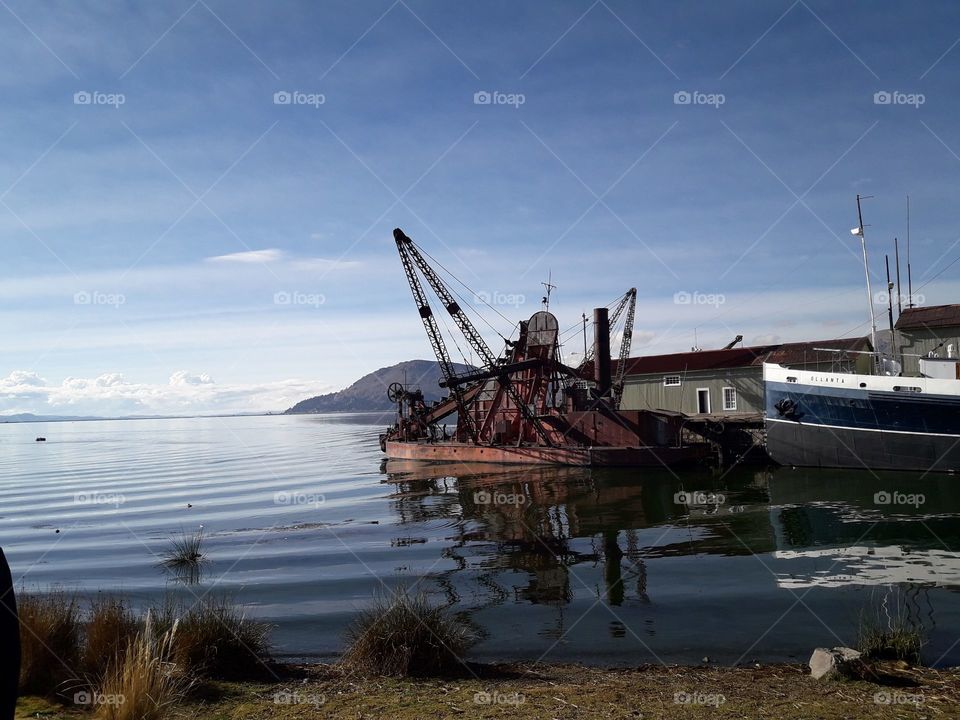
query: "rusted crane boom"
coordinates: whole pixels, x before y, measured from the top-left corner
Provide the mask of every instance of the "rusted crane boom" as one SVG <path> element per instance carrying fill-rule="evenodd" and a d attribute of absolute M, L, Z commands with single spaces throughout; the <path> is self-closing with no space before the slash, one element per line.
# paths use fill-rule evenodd
<path fill-rule="evenodd" d="M 395 241 L 402 257 L 413 263 L 424 277 L 472 348 L 483 360 L 487 369 L 492 370 L 497 366 L 498 360 L 444 283 L 419 251 L 414 243 L 399 227 L 394 232 Z M 510 380 L 509 375 L 503 374 L 498 379 L 507 395 L 525 417 L 534 427 L 545 443 L 550 446 L 552 442 L 549 435 L 541 422 L 517 393 Z M 439 343 L 430 342 L 446 350 L 430 311 L 430 324 L 424 323 L 429 335 L 434 329 L 437 333 Z M 444 378 L 454 393 L 458 392 L 454 374 Z M 422 288 L 411 266 L 408 271 L 405 263 L 408 279 L 413 277 L 422 295 Z M 472 437 L 477 438 L 476 428 L 473 428 Z M 415 291 L 416 302 L 421 303 Z M 421 304 L 420 311 L 423 317 L 424 310 Z"/>
<path fill-rule="evenodd" d="M 620 408 L 623 393 L 627 362 L 631 349 L 637 294 L 636 288 L 631 288 L 624 297 L 626 301 L 627 312 L 619 354 L 616 376 L 612 385 L 613 405 L 616 410 Z M 623 302 L 618 308 L 622 308 Z"/>
<path fill-rule="evenodd" d="M 410 241 L 399 229 L 394 231 L 395 240 L 404 270 L 427 335 L 439 363 L 445 382 L 451 382 L 457 377 L 447 349 L 424 291 L 416 272 L 408 250 Z M 451 396 L 458 410 L 462 412 L 465 408 L 461 389 L 454 385 L 451 389 Z M 468 432 L 476 441 L 477 435 L 475 424 L 469 413 L 463 413 L 468 425 Z"/>

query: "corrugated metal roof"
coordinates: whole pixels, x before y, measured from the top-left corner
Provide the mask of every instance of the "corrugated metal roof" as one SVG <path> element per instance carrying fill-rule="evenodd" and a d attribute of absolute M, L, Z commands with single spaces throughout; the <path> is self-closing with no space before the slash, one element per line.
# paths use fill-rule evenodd
<path fill-rule="evenodd" d="M 787 343 L 772 351 L 764 361 L 784 365 L 790 365 L 829 360 L 829 354 L 815 350 L 815 348 L 820 348 L 849 351 L 870 351 L 872 348 L 868 337 L 859 337 L 857 338 L 845 338 L 798 343 Z"/>
<path fill-rule="evenodd" d="M 945 305 L 924 307 L 917 307 L 904 309 L 899 317 L 895 326 L 897 330 L 912 329 L 954 327 L 960 326 L 960 304 Z"/>
<path fill-rule="evenodd" d="M 709 350 L 632 358 L 627 361 L 627 375 L 686 372 L 754 367 L 766 362 L 773 362 L 788 365 L 829 359 L 828 353 L 816 352 L 814 348 L 869 351 L 871 346 L 867 337 L 823 340 L 798 343 L 791 343 L 735 348 L 727 350 Z M 618 363 L 614 362 L 614 372 Z"/>

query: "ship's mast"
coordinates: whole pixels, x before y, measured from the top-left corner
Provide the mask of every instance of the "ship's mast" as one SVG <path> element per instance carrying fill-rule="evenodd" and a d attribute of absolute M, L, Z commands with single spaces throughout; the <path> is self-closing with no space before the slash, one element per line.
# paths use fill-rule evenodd
<path fill-rule="evenodd" d="M 850 232 L 860 237 L 861 242 L 866 282 L 867 295 L 871 321 L 871 342 L 873 347 L 874 353 L 878 353 L 876 320 L 873 302 L 873 297 L 869 272 L 869 268 L 861 206 L 861 199 L 867 199 L 873 196 L 862 196 L 858 194 L 857 199 L 858 220 L 859 225 Z"/>

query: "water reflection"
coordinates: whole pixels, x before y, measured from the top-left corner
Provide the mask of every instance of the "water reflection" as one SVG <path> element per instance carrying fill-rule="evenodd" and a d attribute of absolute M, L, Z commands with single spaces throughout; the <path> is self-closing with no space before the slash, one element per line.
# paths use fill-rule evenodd
<path fill-rule="evenodd" d="M 649 603 L 646 562 L 652 558 L 709 555 L 735 556 L 755 554 L 797 563 L 778 563 L 770 579 L 783 588 L 832 587 L 897 583 L 930 584 L 960 590 L 960 490 L 954 477 L 815 470 L 736 470 L 721 476 L 704 472 L 677 476 L 669 472 L 509 467 L 474 464 L 428 464 L 390 460 L 383 468 L 386 481 L 396 486 L 390 500 L 400 525 L 437 521 L 449 524 L 452 555 L 467 556 L 463 549 L 472 543 L 493 544 L 472 566 L 464 559 L 461 567 L 480 571 L 492 604 L 513 601 L 562 605 L 574 598 L 569 569 L 582 564 L 602 567 L 603 588 L 597 590 L 611 606 L 620 606 L 627 598 Z M 497 579 L 519 574 L 526 577 L 512 592 Z"/>

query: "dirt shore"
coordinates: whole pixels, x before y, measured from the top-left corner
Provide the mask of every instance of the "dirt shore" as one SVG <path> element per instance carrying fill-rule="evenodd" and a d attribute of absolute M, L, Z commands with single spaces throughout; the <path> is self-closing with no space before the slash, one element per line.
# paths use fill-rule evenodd
<path fill-rule="evenodd" d="M 463 678 L 411 680 L 379 679 L 368 680 L 352 677 L 331 666 L 278 666 L 271 682 L 205 683 L 175 713 L 196 720 L 245 720 L 279 718 L 387 718 L 394 720 L 449 718 L 589 718 L 618 719 L 731 718 L 803 720 L 862 718 L 955 718 L 960 716 L 960 668 L 938 670 L 881 665 L 879 681 L 813 681 L 804 666 L 792 665 L 728 668 L 672 666 L 648 666 L 626 669 L 605 669 L 568 665 L 507 665 L 474 666 Z M 17 718 L 73 718 L 90 716 L 86 710 L 28 697 L 19 704 Z"/>

